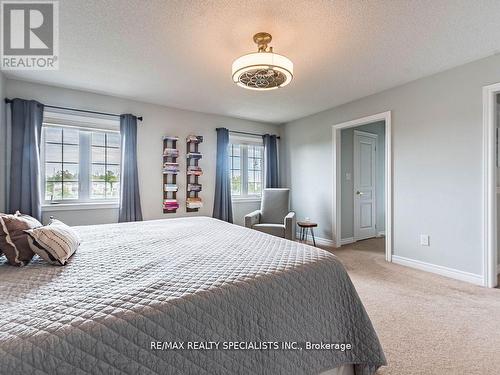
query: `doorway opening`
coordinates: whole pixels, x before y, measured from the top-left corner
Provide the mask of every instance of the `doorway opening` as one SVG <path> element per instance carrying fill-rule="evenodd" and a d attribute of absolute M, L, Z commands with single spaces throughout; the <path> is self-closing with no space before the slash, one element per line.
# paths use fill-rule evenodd
<path fill-rule="evenodd" d="M 363 240 L 374 238 L 382 238 L 386 261 L 392 261 L 392 187 L 391 140 L 391 117 L 390 111 L 378 114 L 339 124 L 333 126 L 333 153 L 334 157 L 333 226 L 334 239 L 336 247 Z"/>
<path fill-rule="evenodd" d="M 483 200 L 483 232 L 484 236 L 483 245 L 483 286 L 492 288 L 498 286 L 500 266 L 497 263 L 500 258 L 500 250 L 498 247 L 498 236 L 500 232 L 499 222 L 500 208 L 498 205 L 500 192 L 500 148 L 499 144 L 500 136 L 499 132 L 500 122 L 500 83 L 495 84 L 483 87 Z"/>
<path fill-rule="evenodd" d="M 494 109 L 495 115 L 494 122 L 495 120 L 496 140 L 496 169 L 496 190 L 495 188 L 496 203 L 495 205 L 497 222 L 496 223 L 496 241 L 495 239 L 496 247 L 496 255 L 494 250 L 492 261 L 493 265 L 497 264 L 496 271 L 497 276 L 496 279 L 496 283 L 495 287 L 500 287 L 500 266 L 498 266 L 498 259 L 500 259 L 500 249 L 498 239 L 500 232 L 499 220 L 500 214 L 499 198 L 500 192 L 500 147 L 499 143 L 500 131 L 500 93 L 496 93 L 495 100 L 495 104 Z M 492 279 L 495 279 L 494 274 Z"/>

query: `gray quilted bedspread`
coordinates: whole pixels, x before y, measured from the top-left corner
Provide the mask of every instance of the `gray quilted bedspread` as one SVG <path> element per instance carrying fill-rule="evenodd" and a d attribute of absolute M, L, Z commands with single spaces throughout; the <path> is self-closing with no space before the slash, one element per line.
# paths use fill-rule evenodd
<path fill-rule="evenodd" d="M 196 217 L 131 223 L 76 227 L 83 243 L 66 267 L 50 266 L 37 259 L 23 269 L 0 264 L 0 374 L 6 374 L 316 374 L 343 364 L 354 364 L 356 374 L 373 374 L 386 360 L 374 329 L 344 268 L 335 256 L 318 249 L 205 217 Z M 349 344 L 353 347 L 344 351 L 333 348 L 314 350 L 306 348 L 307 342 Z M 209 348 L 207 342 L 219 343 L 218 349 Z M 202 343 L 203 348 L 194 348 L 195 343 Z"/>

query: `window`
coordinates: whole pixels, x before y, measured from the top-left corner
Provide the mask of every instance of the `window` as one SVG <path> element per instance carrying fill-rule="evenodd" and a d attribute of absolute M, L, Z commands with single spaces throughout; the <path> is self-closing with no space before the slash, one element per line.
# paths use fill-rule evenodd
<path fill-rule="evenodd" d="M 80 146 L 78 130 L 68 128 L 54 127 L 43 127 L 44 139 L 45 175 L 45 200 L 55 201 L 64 200 L 75 200 L 79 199 L 79 150 Z"/>
<path fill-rule="evenodd" d="M 242 196 L 241 171 L 241 147 L 244 145 L 240 145 L 230 144 L 230 161 L 231 183 L 231 191 L 233 196 Z"/>
<path fill-rule="evenodd" d="M 45 203 L 86 203 L 102 201 L 118 201 L 120 192 L 120 161 L 121 157 L 120 144 L 120 135 L 118 131 L 96 129 L 48 123 L 44 123 L 42 130 L 42 160 L 43 166 L 42 170 L 44 197 Z"/>
<path fill-rule="evenodd" d="M 232 196 L 242 198 L 260 197 L 262 191 L 263 169 L 263 146 L 258 144 L 240 144 L 234 143 L 230 145 L 230 162 L 231 186 Z"/>
<path fill-rule="evenodd" d="M 118 199 L 119 195 L 120 179 L 120 135 L 116 133 L 96 132 L 91 132 L 91 151 L 92 155 L 91 166 L 92 171 L 91 176 L 91 199 Z"/>

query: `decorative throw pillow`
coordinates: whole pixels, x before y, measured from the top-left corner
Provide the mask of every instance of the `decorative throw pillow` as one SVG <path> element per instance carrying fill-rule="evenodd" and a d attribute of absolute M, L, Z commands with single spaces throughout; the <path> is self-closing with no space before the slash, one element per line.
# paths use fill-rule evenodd
<path fill-rule="evenodd" d="M 5 234 L 0 224 L 0 258 L 3 254 L 2 248 L 2 244 L 5 240 L 4 241 Z M 2 213 L 0 213 L 0 217 L 6 216 L 8 214 Z"/>
<path fill-rule="evenodd" d="M 51 223 L 46 226 L 26 230 L 26 233 L 29 234 L 29 245 L 33 251 L 43 259 L 53 265 L 65 265 L 70 257 L 74 254 L 80 244 L 80 239 L 77 233 L 70 227 L 56 219 L 51 219 Z"/>
<path fill-rule="evenodd" d="M 0 247 L 11 265 L 22 266 L 28 264 L 34 255 L 34 252 L 30 248 L 28 240 L 29 236 L 24 231 L 43 226 L 40 222 L 31 216 L 21 214 L 17 211 L 14 215 L 0 215 Z"/>
<path fill-rule="evenodd" d="M 4 241 L 5 234 L 0 224 L 0 258 L 3 254 L 2 248 L 2 244 L 5 240 Z M 9 214 L 1 213 L 0 212 L 0 217 L 2 217 L 7 215 Z"/>

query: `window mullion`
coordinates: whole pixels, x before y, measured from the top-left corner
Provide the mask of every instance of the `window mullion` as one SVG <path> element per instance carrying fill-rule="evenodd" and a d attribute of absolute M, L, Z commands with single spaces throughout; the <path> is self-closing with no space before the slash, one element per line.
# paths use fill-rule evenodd
<path fill-rule="evenodd" d="M 46 202 L 47 193 L 46 190 L 47 185 L 46 176 L 46 170 L 45 149 L 45 131 L 42 124 L 41 143 L 41 144 L 43 148 L 40 153 L 41 177 L 42 185 L 42 198 L 43 196 L 42 202 Z"/>
<path fill-rule="evenodd" d="M 65 198 L 64 193 L 64 168 L 65 164 L 64 155 L 64 131 L 62 131 L 61 134 L 61 159 L 60 157 L 61 163 L 61 200 L 63 200 L 63 202 Z"/>
<path fill-rule="evenodd" d="M 109 135 L 105 134 L 105 139 L 104 156 L 105 160 L 104 173 L 105 178 L 104 181 L 104 195 L 105 199 L 108 199 L 108 194 L 107 190 L 108 184 L 108 162 L 109 164 L 108 155 L 108 136 Z"/>
<path fill-rule="evenodd" d="M 265 161 L 264 148 L 262 145 L 260 154 L 261 156 L 261 169 L 260 173 L 261 179 L 260 177 L 261 185 L 261 195 L 262 193 L 262 192 L 265 187 Z"/>
<path fill-rule="evenodd" d="M 80 139 L 80 150 L 79 154 L 80 158 L 79 169 L 79 190 L 80 196 L 82 201 L 90 201 L 90 177 L 91 173 L 90 158 L 91 151 L 90 142 L 90 132 L 81 131 L 79 139 Z"/>
<path fill-rule="evenodd" d="M 244 144 L 241 148 L 242 148 L 241 153 L 243 157 L 242 158 L 242 168 L 241 172 L 242 176 L 241 180 L 242 182 L 242 196 L 247 197 L 248 195 L 248 145 Z"/>

